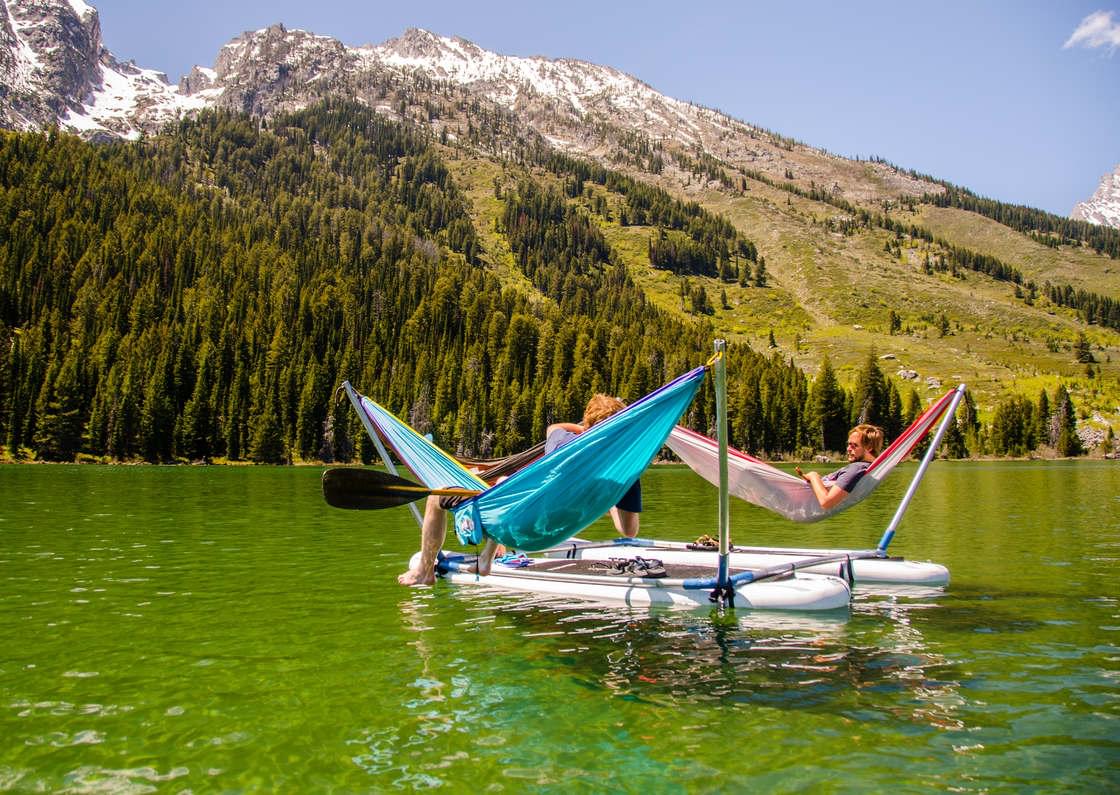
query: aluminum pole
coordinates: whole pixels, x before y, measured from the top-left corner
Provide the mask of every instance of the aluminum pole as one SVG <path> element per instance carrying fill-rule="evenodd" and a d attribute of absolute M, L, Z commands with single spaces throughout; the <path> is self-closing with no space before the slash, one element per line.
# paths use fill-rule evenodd
<path fill-rule="evenodd" d="M 716 395 L 717 425 L 717 436 L 719 447 L 719 557 L 718 581 L 721 586 L 730 584 L 729 569 L 730 539 L 729 532 L 728 440 L 726 372 L 726 344 L 724 340 L 718 339 L 713 342 L 717 359 L 714 365 L 714 383 Z"/>
<path fill-rule="evenodd" d="M 942 439 L 950 423 L 954 418 L 956 410 L 965 393 L 965 385 L 961 384 L 956 388 L 956 392 L 920 465 L 893 517 L 882 537 L 877 548 L 880 553 L 884 553 L 893 538 L 895 532 L 929 465 L 934 457 Z"/>
<path fill-rule="evenodd" d="M 399 475 L 396 468 L 360 402 L 360 397 L 347 380 L 343 385 L 362 423 L 375 445 L 379 455 L 390 473 L 394 475 Z M 423 525 L 422 517 L 415 503 L 409 503 L 409 508 L 419 526 Z"/>

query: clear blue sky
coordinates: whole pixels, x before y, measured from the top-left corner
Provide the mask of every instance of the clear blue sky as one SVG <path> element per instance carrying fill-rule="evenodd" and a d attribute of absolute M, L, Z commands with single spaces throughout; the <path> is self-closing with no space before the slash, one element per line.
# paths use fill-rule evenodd
<path fill-rule="evenodd" d="M 732 0 L 727 2 L 572 0 L 545 2 L 490 0 L 194 0 L 173 3 L 148 0 L 89 0 L 99 11 L 105 44 L 116 56 L 179 78 L 195 64 L 212 66 L 219 48 L 240 33 L 277 23 L 334 37 L 349 45 L 381 43 L 413 27 L 464 37 L 487 49 L 509 55 L 575 58 L 619 68 L 669 96 L 697 102 L 843 156 L 882 156 L 893 163 L 957 183 L 986 196 L 1068 215 L 1075 203 L 1092 195 L 1101 177 L 1120 164 L 1120 0 L 990 0 L 944 0 L 937 2 L 803 0 L 799 2 Z"/>

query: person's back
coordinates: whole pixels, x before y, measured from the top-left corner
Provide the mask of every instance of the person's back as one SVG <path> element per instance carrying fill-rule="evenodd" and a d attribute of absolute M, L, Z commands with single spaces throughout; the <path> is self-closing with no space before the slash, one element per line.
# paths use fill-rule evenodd
<path fill-rule="evenodd" d="M 570 441 L 599 422 L 622 410 L 626 406 L 620 399 L 599 393 L 591 398 L 586 407 L 581 423 L 556 423 L 547 427 L 546 434 L 545 455 Z M 632 538 L 638 536 L 640 515 L 642 508 L 641 484 L 639 479 L 634 482 L 623 496 L 609 512 L 616 530 L 625 537 Z"/>

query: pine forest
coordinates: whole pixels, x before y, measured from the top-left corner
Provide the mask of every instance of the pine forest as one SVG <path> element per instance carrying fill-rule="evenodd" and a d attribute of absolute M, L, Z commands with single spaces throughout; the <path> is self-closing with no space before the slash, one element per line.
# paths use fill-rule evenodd
<path fill-rule="evenodd" d="M 514 453 L 541 439 L 549 422 L 577 419 L 592 392 L 607 392 L 632 401 L 708 358 L 716 332 L 709 317 L 715 300 L 695 277 L 766 288 L 765 260 L 727 220 L 631 177 L 557 154 L 540 152 L 505 162 L 493 193 L 501 208 L 493 230 L 480 230 L 448 165 L 444 143 L 353 103 L 332 101 L 266 122 L 212 111 L 136 142 L 90 143 L 60 133 L 0 133 L 0 442 L 9 459 L 283 463 L 371 460 L 373 449 L 338 387 L 345 380 L 457 454 L 484 457 Z M 792 359 L 737 343 L 729 347 L 731 444 L 751 453 L 779 457 L 842 449 L 849 425 L 858 420 L 882 424 L 891 438 L 921 411 L 922 402 L 914 388 L 885 377 L 872 353 L 852 386 L 841 385 L 826 358 L 812 381 Z M 951 455 L 1020 455 L 1045 444 L 1068 456 L 1080 452 L 1070 394 L 1061 388 L 1033 399 L 1005 399 L 985 426 L 967 400 L 945 447 Z M 671 315 L 650 301 L 602 231 L 606 221 L 648 229 L 649 266 L 679 275 L 688 316 Z M 486 235 L 502 238 L 528 288 L 514 289 L 488 266 Z M 704 391 L 684 422 L 710 433 L 714 397 Z M 1116 323 L 1114 302 L 1102 307 L 1101 323 Z"/>

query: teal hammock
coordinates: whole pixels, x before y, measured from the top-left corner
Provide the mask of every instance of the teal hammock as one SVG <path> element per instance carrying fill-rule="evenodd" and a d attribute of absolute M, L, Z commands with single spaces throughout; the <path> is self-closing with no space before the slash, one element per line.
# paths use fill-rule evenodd
<path fill-rule="evenodd" d="M 692 401 L 707 371 L 707 364 L 690 371 L 644 397 L 492 487 L 438 447 L 369 398 L 361 396 L 360 405 L 373 427 L 417 478 L 429 488 L 482 489 L 481 493 L 454 508 L 454 524 L 458 538 L 465 544 L 478 544 L 488 537 L 514 549 L 534 551 L 552 547 L 572 537 L 609 511 L 658 454 L 668 435 Z"/>

